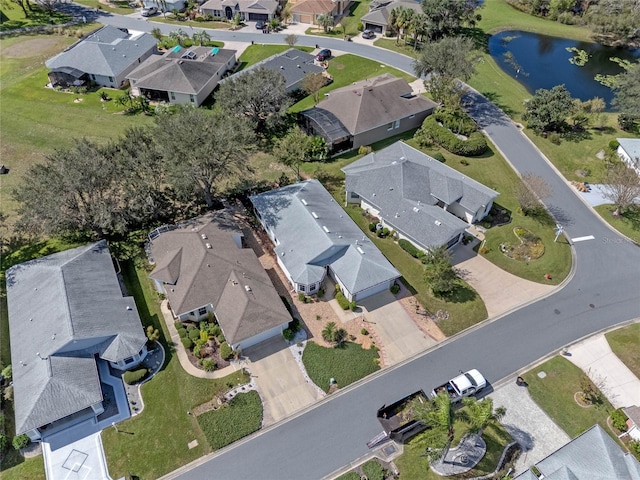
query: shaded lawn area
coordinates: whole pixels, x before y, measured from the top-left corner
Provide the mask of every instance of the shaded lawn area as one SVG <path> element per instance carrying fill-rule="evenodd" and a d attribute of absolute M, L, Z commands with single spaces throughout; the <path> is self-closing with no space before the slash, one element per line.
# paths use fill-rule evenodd
<path fill-rule="evenodd" d="M 43 61 L 57 53 L 78 39 L 53 35 L 36 35 L 9 38 L 1 40 L 0 59 L 0 98 L 3 118 L 12 120 L 2 122 L 2 141 L 0 145 L 0 155 L 11 173 L 3 176 L 0 192 L 3 213 L 10 215 L 14 214 L 17 206 L 10 196 L 10 191 L 18 186 L 22 177 L 29 167 L 43 160 L 44 156 L 57 148 L 69 147 L 74 139 L 84 137 L 97 142 L 104 143 L 122 134 L 127 127 L 150 124 L 153 118 L 145 115 L 124 115 L 120 113 L 125 109 L 115 100 L 125 92 L 113 89 L 102 89 L 82 95 L 59 92 L 43 87 L 48 83 L 47 70 L 43 65 Z M 113 101 L 100 102 L 100 91 L 106 91 Z M 37 47 L 31 47 L 33 40 L 37 40 Z M 83 100 L 77 103 L 73 101 L 78 98 Z M 10 217 L 9 225 L 15 220 Z"/>
<path fill-rule="evenodd" d="M 439 480 L 443 478 L 430 469 L 428 459 L 423 455 L 425 451 L 425 444 L 420 442 L 422 435 L 418 435 L 404 445 L 404 453 L 394 461 L 400 473 L 401 479 L 418 480 Z M 482 433 L 487 446 L 487 452 L 478 465 L 465 474 L 463 478 L 472 478 L 484 476 L 494 472 L 505 448 L 513 439 L 500 423 L 491 423 Z M 463 422 L 456 419 L 454 426 L 456 437 L 453 444 L 457 444 L 469 427 Z"/>
<path fill-rule="evenodd" d="M 6 2 L 2 4 L 0 11 L 1 20 L 0 25 L 0 31 L 14 30 L 20 28 L 49 25 L 54 24 L 63 24 L 72 20 L 71 16 L 65 14 L 56 10 L 49 12 L 41 8 L 35 3 L 31 3 L 31 10 L 27 9 L 30 17 L 26 18 L 22 10 L 17 4 Z"/>
<path fill-rule="evenodd" d="M 636 323 L 607 333 L 605 336 L 612 350 L 619 359 L 640 379 L 640 323 Z"/>
<path fill-rule="evenodd" d="M 216 410 L 211 410 L 202 414 L 197 417 L 198 422 L 211 448 L 217 450 L 238 440 L 260 429 L 262 417 L 262 404 L 259 394 L 255 391 L 251 391 L 236 395 L 229 403 Z"/>
<path fill-rule="evenodd" d="M 129 15 L 135 12 L 135 9 L 128 6 L 129 2 L 124 0 L 120 1 L 114 1 L 109 4 L 102 3 L 98 0 L 78 0 L 77 3 L 95 9 L 97 8 L 106 12 L 113 13 L 121 15 Z"/>
<path fill-rule="evenodd" d="M 388 66 L 382 65 L 377 62 L 350 54 L 345 54 L 331 59 L 329 62 L 328 73 L 333 76 L 333 82 L 320 90 L 320 99 L 324 98 L 324 94 L 330 91 L 353 83 L 354 82 L 386 73 L 405 79 L 409 82 L 415 81 L 415 77 Z M 313 97 L 309 95 L 295 104 L 290 108 L 290 112 L 297 112 L 314 107 Z"/>
<path fill-rule="evenodd" d="M 574 438 L 592 426 L 597 423 L 617 441 L 616 435 L 607 427 L 607 417 L 613 408 L 605 397 L 601 404 L 585 408 L 581 407 L 574 399 L 575 392 L 581 392 L 580 381 L 585 375 L 579 368 L 561 356 L 556 356 L 522 376 L 528 384 L 529 393 L 533 399 L 551 418 L 561 428 L 572 438 Z M 544 378 L 539 378 L 537 374 L 543 371 L 548 375 Z"/>
<path fill-rule="evenodd" d="M 345 24 L 341 23 L 333 27 L 329 32 L 325 33 L 322 27 L 318 26 L 312 26 L 305 31 L 305 35 L 310 35 L 337 38 L 341 38 L 346 34 L 353 37 L 359 34 L 358 25 L 362 16 L 369 12 L 370 0 L 354 0 L 349 5 L 350 12 L 347 18 L 347 25 L 346 32 L 343 26 Z"/>
<path fill-rule="evenodd" d="M 240 64 L 238 71 L 240 71 L 271 56 L 285 51 L 292 47 L 285 45 L 253 44 L 247 47 L 238 60 Z M 311 47 L 296 46 L 296 49 L 306 52 L 310 52 L 314 49 Z"/>
<path fill-rule="evenodd" d="M 182 21 L 171 17 L 169 13 L 165 17 L 161 13 L 150 18 L 150 21 L 159 23 L 176 25 L 179 28 L 181 28 L 189 33 L 193 33 L 193 31 L 200 29 L 213 29 L 230 30 L 233 25 L 232 23 L 217 21 Z"/>
<path fill-rule="evenodd" d="M 331 378 L 335 379 L 339 388 L 343 388 L 367 376 L 380 369 L 378 362 L 379 357 L 377 348 L 364 349 L 358 344 L 347 342 L 336 348 L 327 348 L 310 341 L 306 345 L 302 359 L 304 365 L 311 380 L 319 387 L 328 392 Z"/>
<path fill-rule="evenodd" d="M 143 325 L 153 325 L 163 332 L 162 341 L 167 353 L 167 360 L 163 368 L 153 379 L 141 386 L 145 407 L 141 414 L 118 425 L 121 432 L 110 429 L 103 431 L 102 438 L 110 475 L 114 478 L 123 477 L 130 472 L 143 478 L 156 478 L 211 451 L 195 417 L 187 414 L 194 407 L 212 399 L 215 395 L 238 384 L 247 382 L 249 377 L 238 371 L 226 377 L 213 380 L 196 378 L 185 373 L 172 351 L 173 346 L 166 343 L 167 334 L 165 322 L 161 320 L 158 296 L 155 292 L 144 268 L 135 268 L 131 262 L 121 262 L 128 293 L 134 296 Z M 193 440 L 197 440 L 199 445 L 191 450 L 186 445 Z"/>
<path fill-rule="evenodd" d="M 7 457 L 3 461 L 0 470 L 2 473 L 2 480 L 23 480 L 27 479 L 32 480 L 45 480 L 46 477 L 44 469 L 44 463 L 42 455 L 33 458 L 25 459 L 21 457 L 22 461 L 19 465 L 6 469 L 5 463 L 9 463 Z M 11 453 L 7 453 L 7 456 L 12 455 Z"/>
<path fill-rule="evenodd" d="M 640 243 L 640 206 L 630 207 L 621 211 L 622 215 L 619 217 L 615 217 L 611 214 L 615 211 L 615 206 L 611 204 L 604 204 L 594 207 L 595 209 L 605 221 L 609 223 L 612 227 L 636 243 Z"/>
<path fill-rule="evenodd" d="M 419 45 L 415 50 L 409 38 L 406 46 L 403 39 L 400 39 L 397 43 L 395 37 L 385 37 L 377 33 L 377 38 L 373 41 L 374 45 L 394 52 L 414 58 L 416 58 L 420 53 L 421 46 Z"/>

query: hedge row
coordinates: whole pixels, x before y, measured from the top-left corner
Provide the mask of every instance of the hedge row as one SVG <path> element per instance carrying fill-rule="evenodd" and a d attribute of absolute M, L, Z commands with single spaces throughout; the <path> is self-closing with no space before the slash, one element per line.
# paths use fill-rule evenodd
<path fill-rule="evenodd" d="M 488 148 L 487 142 L 483 134 L 477 131 L 470 134 L 467 141 L 460 139 L 445 126 L 440 126 L 435 114 L 426 118 L 423 124 L 414 136 L 419 145 L 423 146 L 429 143 L 426 140 L 434 142 L 447 150 L 457 155 L 466 156 L 477 156 L 486 152 Z"/>
<path fill-rule="evenodd" d="M 341 291 L 337 290 L 335 294 L 335 298 L 340 306 L 343 310 L 348 310 L 350 307 L 350 303 L 348 300 Z"/>
<path fill-rule="evenodd" d="M 408 253 L 415 258 L 421 258 L 424 256 L 424 252 L 414 246 L 412 243 L 405 239 L 401 239 L 398 241 L 398 245 L 404 250 Z"/>
<path fill-rule="evenodd" d="M 142 369 L 130 370 L 125 372 L 123 376 L 124 382 L 129 385 L 132 385 L 140 381 L 145 378 L 148 373 L 148 369 L 144 368 L 140 368 Z"/>

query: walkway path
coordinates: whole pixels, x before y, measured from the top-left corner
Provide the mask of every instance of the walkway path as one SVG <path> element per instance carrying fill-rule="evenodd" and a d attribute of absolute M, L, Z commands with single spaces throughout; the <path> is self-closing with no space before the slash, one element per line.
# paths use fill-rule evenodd
<path fill-rule="evenodd" d="M 640 404 L 640 380 L 633 373 L 612 351 L 604 334 L 598 334 L 570 347 L 566 358 L 583 370 L 602 392 L 615 408 L 627 407 Z"/>

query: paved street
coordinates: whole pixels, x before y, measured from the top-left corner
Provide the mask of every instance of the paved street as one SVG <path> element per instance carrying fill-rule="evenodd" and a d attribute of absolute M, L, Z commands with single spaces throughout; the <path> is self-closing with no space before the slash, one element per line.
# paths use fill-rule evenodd
<path fill-rule="evenodd" d="M 601 329 L 640 316 L 640 249 L 608 228 L 578 196 L 535 147 L 498 108 L 479 95 L 473 93 L 467 96 L 470 112 L 483 128 L 493 143 L 521 174 L 531 172 L 544 177 L 553 192 L 546 202 L 551 212 L 564 227 L 575 255 L 575 274 L 563 289 L 544 299 L 435 346 L 428 352 L 326 398 L 300 415 L 266 429 L 247 439 L 174 472 L 164 478 L 203 479 L 209 478 L 262 479 L 314 479 L 321 478 L 367 453 L 366 443 L 381 430 L 375 418 L 376 409 L 420 388 L 429 389 L 463 369 L 478 368 L 493 382 L 513 375 L 547 354 Z M 297 45 L 319 46 L 354 53 L 411 72 L 411 58 L 363 44 L 326 38 L 300 37 Z M 214 40 L 260 42 L 282 43 L 285 35 L 264 35 L 222 31 L 210 31 Z M 110 15 L 100 15 L 101 21 L 123 27 L 147 31 L 156 26 L 166 33 L 177 27 Z"/>

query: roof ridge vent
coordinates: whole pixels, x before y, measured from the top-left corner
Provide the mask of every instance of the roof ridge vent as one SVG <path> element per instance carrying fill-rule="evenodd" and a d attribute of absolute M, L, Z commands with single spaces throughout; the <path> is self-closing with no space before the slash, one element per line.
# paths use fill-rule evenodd
<path fill-rule="evenodd" d="M 301 198 L 301 203 L 306 206 L 308 205 L 307 201 L 303 198 Z"/>
<path fill-rule="evenodd" d="M 322 228 L 326 233 L 330 233 L 330 230 L 328 229 L 329 228 L 323 225 Z"/>
<path fill-rule="evenodd" d="M 244 287 L 247 292 L 251 292 L 252 290 L 250 286 L 249 285 L 245 285 Z"/>
<path fill-rule="evenodd" d="M 318 219 L 319 218 L 317 214 L 315 213 L 317 212 L 311 212 L 311 215 L 316 219 Z"/>
<path fill-rule="evenodd" d="M 441 225 L 441 221 L 437 220 L 434 221 L 435 225 L 439 226 Z"/>
<path fill-rule="evenodd" d="M 206 234 L 204 233 L 202 233 L 201 236 L 202 239 L 205 240 L 208 238 Z"/>
<path fill-rule="evenodd" d="M 209 243 L 207 243 L 205 244 L 207 249 L 212 249 L 212 245 Z"/>

